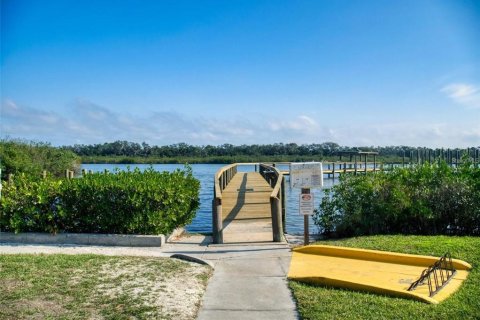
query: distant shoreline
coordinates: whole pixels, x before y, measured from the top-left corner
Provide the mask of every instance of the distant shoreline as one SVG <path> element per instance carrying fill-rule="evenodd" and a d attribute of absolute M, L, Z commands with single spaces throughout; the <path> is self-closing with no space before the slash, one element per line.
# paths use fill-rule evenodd
<path fill-rule="evenodd" d="M 135 157 L 123 156 L 81 156 L 81 164 L 183 164 L 187 163 L 192 164 L 225 164 L 236 163 L 259 162 L 295 162 L 318 161 L 337 161 L 341 162 L 345 161 L 349 162 L 349 159 L 345 159 L 340 160 L 338 156 L 329 157 L 290 155 L 280 155 L 276 156 L 227 156 L 191 157 L 143 157 L 139 156 Z M 386 163 L 401 163 L 402 159 L 401 157 L 383 157 L 379 156 L 376 161 Z M 358 162 L 362 162 L 359 158 Z M 373 162 L 373 159 L 368 160 Z"/>

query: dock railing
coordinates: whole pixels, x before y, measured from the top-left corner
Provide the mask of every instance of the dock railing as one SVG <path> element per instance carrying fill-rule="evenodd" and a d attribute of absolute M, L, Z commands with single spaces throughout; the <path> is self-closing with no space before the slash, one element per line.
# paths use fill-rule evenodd
<path fill-rule="evenodd" d="M 271 212 L 272 222 L 273 242 L 280 242 L 284 241 L 285 221 L 286 216 L 285 205 L 285 182 L 283 174 L 273 165 L 259 164 L 259 172 L 263 177 L 269 184 L 273 189 L 270 198 Z"/>
<path fill-rule="evenodd" d="M 222 193 L 228 184 L 237 172 L 237 164 L 234 164 L 223 167 L 216 172 L 214 179 L 214 197 L 212 205 L 212 210 L 213 218 L 212 216 L 213 226 L 212 230 L 213 238 L 213 242 L 217 244 L 223 243 L 223 237 L 222 204 Z"/>

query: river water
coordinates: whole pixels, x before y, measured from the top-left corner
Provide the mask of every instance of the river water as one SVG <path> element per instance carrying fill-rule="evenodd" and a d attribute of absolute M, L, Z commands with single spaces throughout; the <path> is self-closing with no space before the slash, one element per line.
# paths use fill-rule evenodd
<path fill-rule="evenodd" d="M 186 226 L 186 230 L 190 232 L 208 233 L 212 231 L 212 208 L 213 192 L 214 176 L 218 169 L 224 166 L 224 164 L 191 164 L 193 175 L 201 182 L 200 197 L 200 206 L 195 217 L 190 225 Z M 289 177 L 287 176 L 286 192 L 287 202 L 286 225 L 287 233 L 292 234 L 303 234 L 304 222 L 304 217 L 299 215 L 299 201 L 300 189 L 293 189 L 289 187 Z M 147 168 L 151 166 L 156 170 L 161 171 L 173 171 L 177 169 L 182 169 L 185 167 L 180 164 L 155 164 L 151 165 L 145 164 L 132 164 L 128 165 L 116 164 L 82 164 L 82 169 L 91 170 L 94 172 L 101 172 L 106 169 L 111 172 L 116 168 L 122 170 L 126 170 L 128 166 L 132 169 L 137 167 L 141 169 Z M 315 207 L 317 208 L 323 195 L 322 190 L 312 190 L 315 202 Z M 309 229 L 310 233 L 319 233 L 318 227 L 314 225 L 311 216 L 309 222 Z M 242 172 L 253 171 L 255 166 L 239 166 L 237 171 Z M 330 188 L 333 184 L 333 179 L 324 179 L 324 188 Z M 288 166 L 277 166 L 281 170 L 288 170 Z"/>

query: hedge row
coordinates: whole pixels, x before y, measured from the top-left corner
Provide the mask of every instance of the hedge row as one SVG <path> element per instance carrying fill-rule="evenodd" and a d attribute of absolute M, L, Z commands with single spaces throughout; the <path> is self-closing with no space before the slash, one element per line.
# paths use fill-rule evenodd
<path fill-rule="evenodd" d="M 191 222 L 199 205 L 200 182 L 192 176 L 191 168 L 170 172 L 157 172 L 152 167 L 142 172 L 138 168 L 132 171 L 119 171 L 109 174 L 99 173 L 89 174 L 77 179 L 64 179 L 60 180 L 51 178 L 39 179 L 24 175 L 15 176 L 12 183 L 5 183 L 2 191 L 0 221 L 0 230 L 19 232 L 31 231 L 56 233 L 61 232 L 138 234 L 166 234 L 179 226 L 183 226 Z"/>
<path fill-rule="evenodd" d="M 390 172 L 380 172 L 375 174 L 361 175 L 345 175 L 339 184 L 326 191 L 319 208 L 314 215 L 314 221 L 326 235 L 351 236 L 378 234 L 439 234 L 480 235 L 480 169 L 467 162 L 459 168 L 450 167 L 444 162 L 439 163 L 419 165 L 411 168 L 397 168 Z"/>

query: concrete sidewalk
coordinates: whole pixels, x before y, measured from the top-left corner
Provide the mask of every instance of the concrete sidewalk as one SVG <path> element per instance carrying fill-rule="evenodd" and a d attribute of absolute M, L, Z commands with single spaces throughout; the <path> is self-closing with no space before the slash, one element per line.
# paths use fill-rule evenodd
<path fill-rule="evenodd" d="M 188 234 L 157 248 L 149 247 L 141 248 L 62 245 L 28 245 L 20 244 L 16 245 L 0 244 L 0 253 L 54 253 L 77 254 L 88 253 L 110 255 L 149 256 L 169 257 L 174 254 L 184 255 L 203 260 L 214 266 L 214 273 L 208 284 L 199 314 L 197 319 L 204 320 L 226 319 L 230 320 L 241 319 L 273 319 L 278 320 L 289 319 L 298 319 L 295 305 L 286 281 L 291 255 L 291 251 L 289 245 L 285 243 L 243 243 L 219 245 L 212 244 L 210 237 Z"/>
<path fill-rule="evenodd" d="M 285 243 L 244 243 L 217 245 L 210 244 L 208 238 L 203 239 L 196 247 L 191 245 L 199 241 L 198 236 L 181 238 L 173 244 L 167 245 L 164 252 L 179 253 L 206 260 L 214 265 L 215 271 L 209 282 L 198 317 L 199 320 L 205 320 L 226 319 L 231 320 L 242 319 L 273 319 L 277 320 L 298 319 L 296 307 L 287 284 L 286 276 L 288 272 L 291 256 L 291 251 L 289 245 Z"/>

